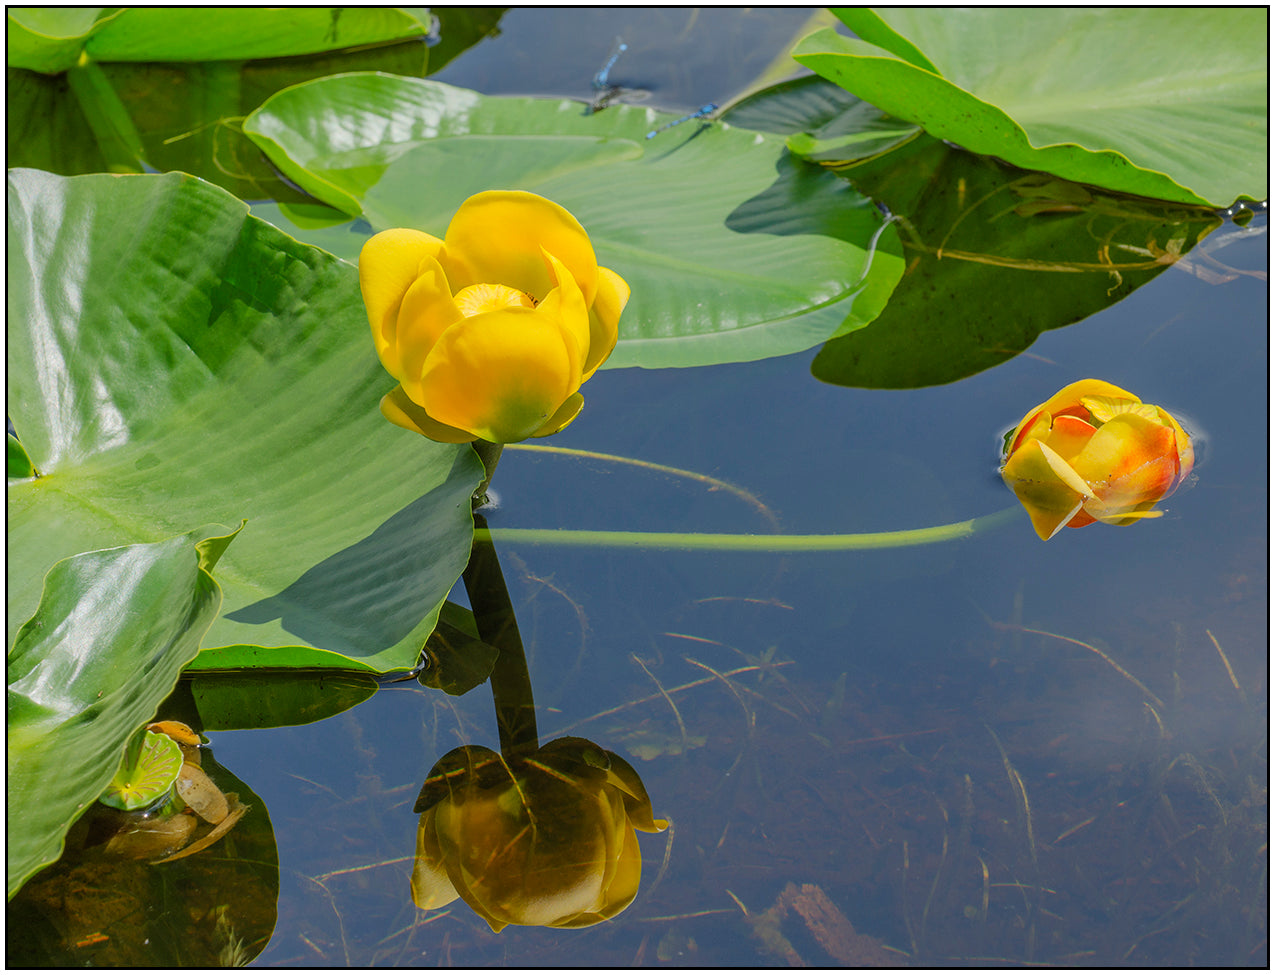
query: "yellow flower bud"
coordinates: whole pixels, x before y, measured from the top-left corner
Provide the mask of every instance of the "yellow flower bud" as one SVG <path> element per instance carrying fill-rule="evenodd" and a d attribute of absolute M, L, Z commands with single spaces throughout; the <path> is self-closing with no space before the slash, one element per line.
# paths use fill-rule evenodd
<path fill-rule="evenodd" d="M 1127 391 L 1093 378 L 1071 384 L 1024 416 L 1007 441 L 1002 477 L 1025 507 L 1040 538 L 1048 540 L 1064 526 L 1082 527 L 1097 521 L 1124 526 L 1158 514 L 1153 505 L 1173 492 L 1192 470 L 1195 455 L 1189 437 L 1176 420 L 1164 409 L 1146 404 Z"/>

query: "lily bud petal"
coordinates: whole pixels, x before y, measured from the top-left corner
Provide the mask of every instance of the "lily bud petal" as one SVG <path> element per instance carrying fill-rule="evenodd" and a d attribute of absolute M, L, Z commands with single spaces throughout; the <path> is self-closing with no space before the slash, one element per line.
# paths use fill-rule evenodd
<path fill-rule="evenodd" d="M 1099 380 L 1087 379 L 1070 385 L 1027 414 L 1012 434 L 1001 476 L 1027 510 L 1041 539 L 1049 539 L 1063 527 L 1083 527 L 1096 521 L 1128 526 L 1159 514 L 1151 509 L 1173 491 L 1191 471 L 1195 456 L 1189 438 L 1179 423 L 1162 408 L 1145 404 L 1129 392 Z"/>

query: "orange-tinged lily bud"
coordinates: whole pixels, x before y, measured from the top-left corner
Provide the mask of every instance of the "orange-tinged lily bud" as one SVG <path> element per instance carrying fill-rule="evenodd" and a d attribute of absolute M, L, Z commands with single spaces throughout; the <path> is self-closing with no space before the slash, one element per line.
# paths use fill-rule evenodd
<path fill-rule="evenodd" d="M 490 191 L 473 195 L 459 207 L 442 240 L 416 230 L 394 229 L 377 234 L 364 245 L 359 264 L 360 282 L 378 356 L 399 385 L 382 400 L 382 413 L 395 424 L 441 442 L 462 443 L 480 439 L 502 444 L 557 433 L 573 420 L 584 404 L 579 388 L 609 356 L 618 338 L 618 320 L 631 292 L 622 278 L 598 264 L 587 232 L 568 211 L 543 197 L 523 191 Z"/>
<path fill-rule="evenodd" d="M 668 822 L 653 818 L 651 802 L 635 770 L 625 760 L 583 738 L 563 737 L 529 753 L 506 758 L 488 748 L 466 745 L 451 751 L 434 765 L 414 808 L 421 815 L 411 885 L 413 900 L 422 910 L 441 907 L 460 897 L 497 932 L 508 924 L 580 928 L 614 917 L 631 903 L 637 892 L 642 862 L 635 831 L 659 832 Z"/>
<path fill-rule="evenodd" d="M 1001 476 L 1025 507 L 1040 538 L 1047 540 L 1064 527 L 1081 527 L 1097 521 L 1124 526 L 1161 514 L 1153 509 L 1157 502 L 1172 493 L 1191 472 L 1195 458 L 1190 439 L 1178 422 L 1164 409 L 1142 402 L 1131 393 L 1098 379 L 1087 379 L 1071 384 L 1027 414 L 1008 438 Z"/>

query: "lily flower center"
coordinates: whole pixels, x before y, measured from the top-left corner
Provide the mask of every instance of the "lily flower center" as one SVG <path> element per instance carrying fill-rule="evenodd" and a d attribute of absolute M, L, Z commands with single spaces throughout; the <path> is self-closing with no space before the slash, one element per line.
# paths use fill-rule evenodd
<path fill-rule="evenodd" d="M 454 297 L 455 304 L 466 318 L 482 313 L 489 312 L 511 307 L 520 307 L 535 308 L 536 302 L 532 297 L 523 292 L 504 285 L 482 283 L 462 288 Z"/>

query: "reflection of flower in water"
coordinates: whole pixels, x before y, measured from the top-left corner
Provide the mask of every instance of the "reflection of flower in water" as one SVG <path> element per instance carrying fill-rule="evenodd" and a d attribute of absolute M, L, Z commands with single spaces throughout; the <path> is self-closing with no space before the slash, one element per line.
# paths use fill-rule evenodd
<path fill-rule="evenodd" d="M 420 909 L 439 908 L 460 896 L 498 932 L 508 924 L 572 927 L 588 926 L 613 917 L 632 903 L 638 889 L 642 861 L 635 831 L 656 832 L 666 829 L 667 821 L 653 819 L 651 802 L 635 770 L 625 760 L 583 738 L 562 737 L 534 751 L 516 752 L 508 758 L 482 746 L 461 746 L 444 755 L 430 772 L 414 808 L 421 813 L 411 885 L 413 899 Z"/>

